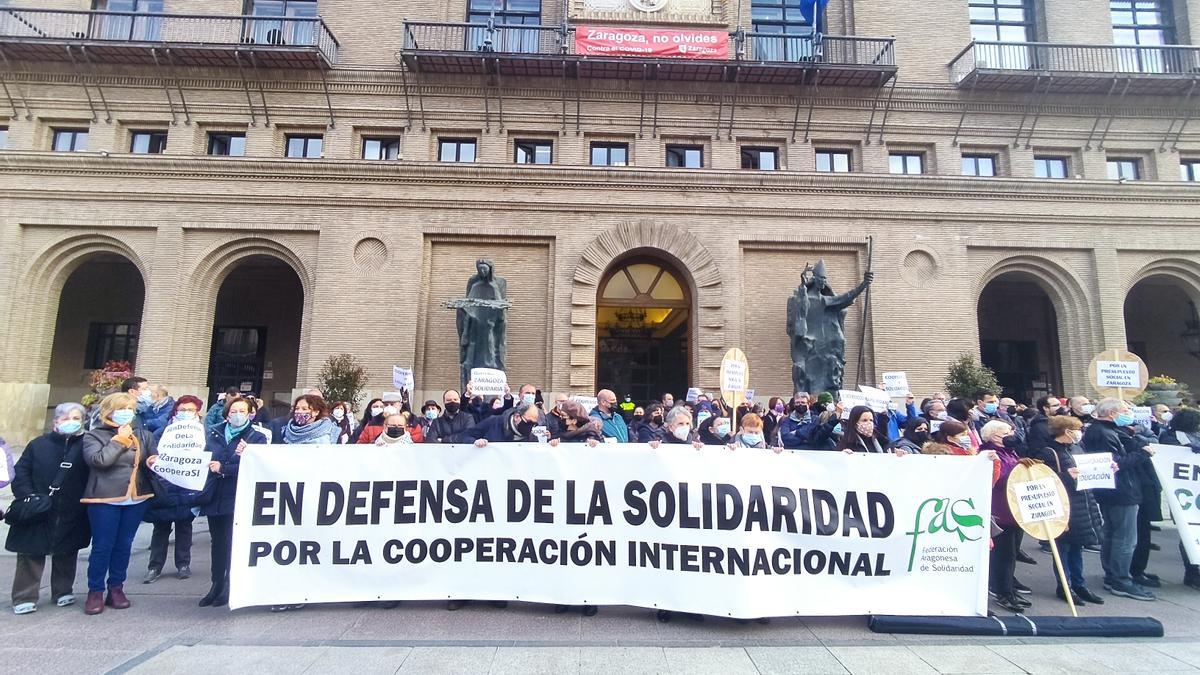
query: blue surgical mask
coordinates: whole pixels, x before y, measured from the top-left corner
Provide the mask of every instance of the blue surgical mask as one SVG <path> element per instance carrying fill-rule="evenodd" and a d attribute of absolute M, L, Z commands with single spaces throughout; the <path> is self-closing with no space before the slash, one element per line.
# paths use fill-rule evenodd
<path fill-rule="evenodd" d="M 151 392 L 148 390 L 146 390 L 141 392 L 138 396 L 138 403 L 149 404 L 153 402 L 153 398 Z"/>
<path fill-rule="evenodd" d="M 833 429 L 833 433 L 837 435 L 841 435 L 843 432 L 843 428 L 841 423 L 837 423 Z"/>
<path fill-rule="evenodd" d="M 190 411 L 180 411 L 176 413 L 175 418 L 176 420 L 185 422 L 189 421 L 193 421 L 197 419 L 197 413 Z"/>
<path fill-rule="evenodd" d="M 426 419 L 431 420 L 435 420 L 438 416 L 438 411 L 435 409 L 430 409 L 425 411 L 425 415 Z"/>
<path fill-rule="evenodd" d="M 131 423 L 135 417 L 135 413 L 133 410 L 125 409 L 121 409 L 113 412 L 111 418 L 114 424 L 118 426 L 123 426 Z"/>
<path fill-rule="evenodd" d="M 533 393 L 527 393 L 522 395 L 522 402 L 526 405 L 533 405 L 536 399 L 536 395 Z"/>
<path fill-rule="evenodd" d="M 703 411 L 697 414 L 697 422 L 698 424 L 702 423 L 711 417 L 711 413 L 703 412 Z"/>
<path fill-rule="evenodd" d="M 714 424 L 712 428 L 715 435 L 720 438 L 724 438 L 728 434 L 729 430 L 729 426 L 725 424 L 718 425 Z"/>
<path fill-rule="evenodd" d="M 82 429 L 82 422 L 78 420 L 65 420 L 58 423 L 56 428 L 59 433 L 68 436 L 78 434 Z"/>
<path fill-rule="evenodd" d="M 997 412 L 998 408 L 998 403 L 985 403 L 984 410 L 988 415 L 993 415 Z"/>
<path fill-rule="evenodd" d="M 1115 418 L 1114 422 L 1117 426 L 1124 427 L 1130 426 L 1134 424 L 1135 420 L 1134 416 L 1130 413 L 1121 413 Z"/>
<path fill-rule="evenodd" d="M 227 419 L 230 426 L 234 428 L 241 428 L 248 424 L 250 420 L 248 414 L 239 412 L 234 412 L 229 414 Z"/>
<path fill-rule="evenodd" d="M 753 433 L 743 433 L 742 436 L 743 439 L 747 445 L 757 445 L 762 442 L 763 438 L 761 434 Z"/>

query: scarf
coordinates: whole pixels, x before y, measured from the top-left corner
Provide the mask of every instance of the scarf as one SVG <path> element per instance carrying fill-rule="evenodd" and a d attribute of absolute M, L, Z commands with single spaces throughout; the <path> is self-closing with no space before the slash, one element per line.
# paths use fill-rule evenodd
<path fill-rule="evenodd" d="M 383 446 L 397 444 L 413 444 L 412 435 L 406 431 L 405 434 L 397 438 L 392 438 L 387 434 L 385 429 L 385 432 L 379 435 L 375 444 Z"/>
<path fill-rule="evenodd" d="M 329 418 L 322 417 L 320 419 L 303 426 L 296 425 L 294 419 L 289 421 L 284 428 L 284 441 L 288 444 L 319 444 L 335 442 L 336 427 Z"/>
<path fill-rule="evenodd" d="M 240 427 L 234 427 L 231 423 L 226 422 L 224 433 L 226 443 L 230 442 L 241 433 L 249 426 L 250 422 L 248 422 Z"/>

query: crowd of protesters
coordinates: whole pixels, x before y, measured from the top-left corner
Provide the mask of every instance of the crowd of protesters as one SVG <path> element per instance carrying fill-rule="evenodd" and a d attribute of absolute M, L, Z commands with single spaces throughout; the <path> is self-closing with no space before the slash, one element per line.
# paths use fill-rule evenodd
<path fill-rule="evenodd" d="M 18 555 L 11 600 L 16 614 L 35 612 L 47 556 L 51 563 L 51 598 L 60 607 L 75 604 L 74 582 L 79 551 L 88 546 L 86 615 L 131 607 L 124 590 L 134 537 L 142 521 L 152 523 L 149 565 L 142 583 L 155 583 L 163 575 L 173 532 L 175 577 L 191 577 L 192 520 L 206 516 L 211 540 L 210 590 L 198 603 L 203 607 L 227 605 L 238 466 L 246 446 L 257 444 L 365 444 L 385 447 L 397 444 L 530 442 L 598 444 L 607 442 L 661 445 L 722 446 L 768 452 L 803 451 L 990 456 L 993 464 L 993 498 L 989 590 L 996 608 L 1021 614 L 1031 605 L 1031 590 L 1017 579 L 1017 563 L 1037 563 L 1022 547 L 1023 536 L 1004 494 L 1008 475 L 1016 465 L 1043 463 L 1060 476 L 1070 499 L 1069 527 L 1056 541 L 1064 562 L 1069 587 L 1058 586 L 1057 597 L 1080 604 L 1105 602 L 1087 583 L 1086 551 L 1099 553 L 1104 589 L 1114 595 L 1150 602 L 1162 581 L 1146 569 L 1155 521 L 1161 520 L 1161 489 L 1150 461 L 1153 443 L 1188 446 L 1200 453 L 1200 411 L 1156 406 L 1151 420 L 1135 420 L 1128 403 L 1115 399 L 1041 397 L 1030 407 L 987 390 L 954 399 L 941 392 L 919 402 L 912 395 L 880 412 L 858 405 L 848 411 L 829 393 L 800 392 L 787 399 L 772 396 L 764 405 L 748 401 L 733 411 L 718 397 L 701 393 L 683 401 L 668 392 L 657 400 L 638 403 L 607 390 L 598 391 L 594 409 L 562 393 L 547 402 L 533 383 L 491 398 L 451 389 L 415 409 L 405 391 L 369 400 L 357 419 L 351 402 L 329 401 L 315 388 L 293 400 L 290 414 L 272 419 L 265 401 L 228 389 L 204 414 L 204 402 L 192 395 L 172 399 L 166 389 L 133 376 L 89 412 L 77 403 L 63 403 L 54 409 L 51 431 L 29 443 L 15 464 L 5 448 L 14 499 L 49 494 L 52 508 L 33 522 L 11 523 L 5 547 Z M 203 424 L 212 461 L 204 490 L 186 491 L 151 472 L 164 430 L 176 423 Z M 1077 454 L 1112 453 L 1116 478 L 1115 489 L 1076 490 Z M 1200 591 L 1200 569 L 1184 557 L 1184 584 Z M 459 609 L 467 600 L 450 600 L 446 609 Z M 281 605 L 272 611 L 294 611 L 304 605 Z M 596 606 L 580 608 L 586 616 L 596 614 Z M 669 621 L 672 613 L 659 610 L 659 620 Z"/>

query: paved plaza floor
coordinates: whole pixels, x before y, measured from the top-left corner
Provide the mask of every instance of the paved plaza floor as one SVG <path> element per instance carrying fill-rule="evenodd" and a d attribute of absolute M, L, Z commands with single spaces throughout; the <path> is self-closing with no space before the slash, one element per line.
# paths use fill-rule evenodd
<path fill-rule="evenodd" d="M 5 673 L 261 673 L 704 673 L 901 673 L 1200 672 L 1200 593 L 1183 586 L 1175 532 L 1169 526 L 1155 536 L 1164 549 L 1153 554 L 1150 568 L 1165 579 L 1157 602 L 1141 602 L 1109 596 L 1100 589 L 1098 556 L 1089 553 L 1084 565 L 1107 604 L 1081 608 L 1082 616 L 1153 616 L 1165 624 L 1165 639 L 1116 639 L 992 638 L 875 634 L 868 630 L 866 617 L 776 618 L 766 625 L 721 619 L 656 621 L 653 611 L 629 607 L 603 608 L 595 618 L 574 613 L 557 615 L 547 606 L 513 603 L 506 610 L 477 604 L 449 613 L 442 602 L 407 602 L 395 609 L 345 604 L 311 606 L 296 612 L 273 614 L 263 607 L 233 611 L 196 606 L 207 588 L 209 538 L 204 518 L 197 519 L 192 580 L 179 581 L 170 564 L 159 582 L 143 586 L 150 530 L 144 524 L 137 539 L 127 591 L 134 607 L 90 617 L 82 614 L 86 550 L 81 556 L 76 586 L 80 603 L 59 609 L 44 598 L 34 615 L 13 616 L 7 592 L 0 601 L 0 662 Z M 1032 615 L 1064 615 L 1068 607 L 1052 596 L 1051 558 L 1027 538 L 1024 549 L 1038 560 L 1037 566 L 1018 565 L 1018 577 L 1034 590 Z M 15 555 L 0 553 L 0 581 L 6 590 L 13 574 Z"/>

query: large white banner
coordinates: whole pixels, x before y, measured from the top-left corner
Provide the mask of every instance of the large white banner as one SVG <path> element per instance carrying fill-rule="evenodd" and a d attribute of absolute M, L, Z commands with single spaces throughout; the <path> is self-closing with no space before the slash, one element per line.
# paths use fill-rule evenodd
<path fill-rule="evenodd" d="M 345 446 L 250 446 L 241 459 L 234 529 L 230 606 L 385 600 L 477 599 L 565 604 L 629 605 L 735 617 L 884 614 L 985 616 L 992 465 L 986 457 L 861 455 L 827 452 L 786 453 L 663 445 L 656 451 L 643 444 L 587 446 L 524 444 L 465 445 Z"/>
<path fill-rule="evenodd" d="M 1154 467 L 1165 492 L 1171 515 L 1179 531 L 1180 539 L 1190 562 L 1195 563 L 1200 562 L 1200 455 L 1193 453 L 1189 446 L 1152 445 L 1156 452 L 1152 459 Z"/>

